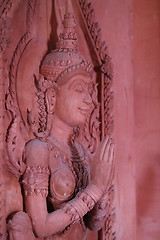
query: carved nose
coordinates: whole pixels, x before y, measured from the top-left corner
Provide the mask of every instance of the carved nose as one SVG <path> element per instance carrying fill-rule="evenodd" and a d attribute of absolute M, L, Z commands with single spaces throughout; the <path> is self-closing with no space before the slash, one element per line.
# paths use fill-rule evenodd
<path fill-rule="evenodd" d="M 93 104 L 92 99 L 90 95 L 91 94 L 86 93 L 84 98 L 84 102 L 88 105 L 92 105 Z"/>

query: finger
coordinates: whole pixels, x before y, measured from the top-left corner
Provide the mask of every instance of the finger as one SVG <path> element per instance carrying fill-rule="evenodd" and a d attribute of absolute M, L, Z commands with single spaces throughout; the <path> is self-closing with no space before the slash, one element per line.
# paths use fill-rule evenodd
<path fill-rule="evenodd" d="M 110 182 L 109 180 L 111 186 L 114 177 L 115 167 L 114 154 L 114 148 L 112 148 L 112 151 L 110 157 L 109 156 L 110 160 L 109 160 L 111 163 L 111 167 L 110 178 Z"/>
<path fill-rule="evenodd" d="M 105 147 L 105 149 L 103 153 L 103 159 L 104 161 L 108 161 L 109 159 L 111 144 L 112 144 L 112 140 L 110 137 Z"/>
<path fill-rule="evenodd" d="M 110 148 L 109 150 L 111 151 L 109 151 L 108 162 L 112 163 L 110 162 L 113 162 L 114 154 L 114 149 L 115 147 L 113 143 L 111 143 Z"/>
<path fill-rule="evenodd" d="M 113 158 L 113 161 L 110 175 L 110 179 L 109 183 L 110 185 L 108 186 L 111 186 L 114 178 L 115 170 L 115 163 Z"/>
<path fill-rule="evenodd" d="M 103 157 L 103 153 L 104 155 L 105 148 L 109 140 L 109 136 L 106 136 L 102 141 L 100 146 L 99 149 L 99 158 L 102 159 Z"/>
<path fill-rule="evenodd" d="M 109 145 L 110 149 L 109 147 L 109 152 L 107 149 L 104 157 L 106 159 L 108 159 L 103 162 L 107 164 L 107 166 L 106 164 L 108 175 L 109 183 L 112 181 L 109 179 L 112 179 L 112 175 L 114 175 L 114 145 L 113 143 Z"/>
<path fill-rule="evenodd" d="M 108 192 L 108 191 L 112 185 L 113 184 L 114 174 L 114 167 L 109 166 L 111 167 L 109 167 L 110 169 L 108 173 L 107 180 L 108 178 L 106 188 L 106 192 Z"/>

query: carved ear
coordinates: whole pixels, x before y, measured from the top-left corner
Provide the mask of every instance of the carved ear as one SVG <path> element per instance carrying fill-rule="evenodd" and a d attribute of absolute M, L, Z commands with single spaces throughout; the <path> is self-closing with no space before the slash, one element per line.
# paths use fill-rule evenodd
<path fill-rule="evenodd" d="M 54 88 L 51 88 L 47 89 L 45 96 L 46 99 L 47 109 L 48 114 L 53 114 L 54 112 L 55 105 L 56 101 L 56 92 Z"/>

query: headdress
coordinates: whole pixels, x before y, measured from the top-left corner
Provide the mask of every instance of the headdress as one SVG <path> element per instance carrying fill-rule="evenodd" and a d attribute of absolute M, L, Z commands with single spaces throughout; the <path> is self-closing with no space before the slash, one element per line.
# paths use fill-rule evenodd
<path fill-rule="evenodd" d="M 37 83 L 38 84 L 37 93 L 39 107 L 39 123 L 40 127 L 38 128 L 38 132 L 44 132 L 46 129 L 48 120 L 47 119 L 46 104 L 42 104 L 45 100 L 45 92 L 47 88 L 52 86 L 56 84 L 59 86 L 65 83 L 68 79 L 77 74 L 82 74 L 88 76 L 92 76 L 93 71 L 93 67 L 90 62 L 85 59 L 79 50 L 78 44 L 78 40 L 75 28 L 76 26 L 75 19 L 73 13 L 68 11 L 65 15 L 63 24 L 64 28 L 63 33 L 60 34 L 57 44 L 56 49 L 51 51 L 44 59 L 40 68 L 40 77 Z"/>
<path fill-rule="evenodd" d="M 75 29 L 76 25 L 75 21 L 74 16 L 71 12 L 65 14 L 64 19 L 63 26 L 64 24 L 64 31 L 59 36 L 59 40 L 58 40 L 56 49 L 51 51 L 45 58 L 43 62 L 42 63 L 40 70 L 41 74 L 49 81 L 59 84 L 63 81 L 63 82 L 77 73 L 83 73 L 88 76 L 92 73 L 93 69 L 93 68 L 90 62 L 85 60 L 85 59 L 79 51 L 77 34 L 76 33 Z"/>

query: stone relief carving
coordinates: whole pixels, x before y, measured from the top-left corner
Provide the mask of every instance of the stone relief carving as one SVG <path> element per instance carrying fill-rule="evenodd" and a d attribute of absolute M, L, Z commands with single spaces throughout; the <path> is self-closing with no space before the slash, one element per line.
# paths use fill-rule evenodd
<path fill-rule="evenodd" d="M 3 155 L 1 171 L 1 208 L 0 212 L 1 218 L 1 238 L 6 239 L 6 217 L 8 239 L 23 239 L 24 234 L 27 239 L 76 239 L 78 233 L 78 239 L 85 239 L 86 227 L 99 232 L 99 239 L 115 239 L 115 235 L 112 231 L 112 224 L 113 214 L 112 210 L 113 187 L 112 183 L 113 175 L 113 142 L 110 137 L 112 130 L 112 94 L 111 90 L 112 76 L 112 67 L 105 43 L 101 41 L 99 25 L 95 21 L 94 11 L 90 3 L 86 1 L 68 2 L 64 19 L 64 29 L 58 39 L 57 46 L 48 55 L 44 54 L 39 62 L 39 73 L 33 71 L 34 81 L 34 89 L 31 94 L 34 107 L 25 109 L 26 119 L 24 116 L 18 93 L 17 80 L 20 76 L 23 59 L 31 47 L 35 37 L 35 17 L 42 3 L 28 0 L 26 6 L 26 29 L 20 37 L 15 48 L 9 46 L 10 38 L 6 36 L 9 29 L 4 23 L 1 31 L 2 41 L 1 45 L 2 53 L 1 61 L 2 85 L 1 125 L 3 129 L 1 136 L 2 152 L 5 148 Z M 5 182 L 5 168 L 18 179 L 17 184 L 21 183 L 24 205 L 10 212 L 4 204 L 5 194 L 4 188 Z M 81 12 L 86 33 L 92 44 L 96 58 L 96 63 L 92 60 L 87 61 L 78 48 L 80 44 L 76 32 L 74 10 Z M 19 1 L 3 1 L 1 6 L 2 14 L 2 21 L 9 25 L 9 21 L 13 14 L 19 6 Z M 8 59 L 4 59 L 8 47 L 10 52 L 14 49 L 12 57 L 8 54 Z M 90 176 L 90 167 L 91 159 L 95 159 L 92 167 Z M 100 172 L 103 179 L 98 178 Z M 47 205 L 43 204 L 47 199 Z M 9 13 L 5 14 L 8 8 Z M 106 172 L 103 171 L 106 165 Z M 4 83 L 8 80 L 8 85 Z"/>

